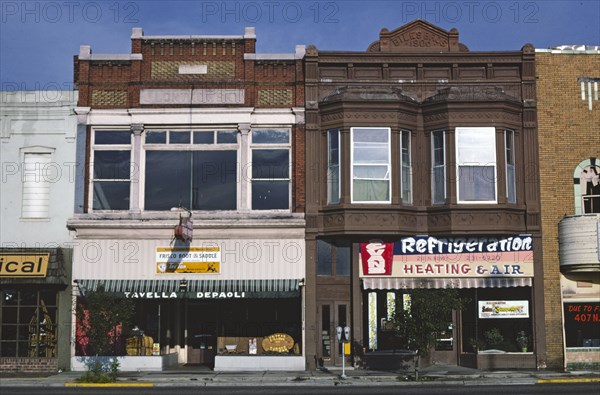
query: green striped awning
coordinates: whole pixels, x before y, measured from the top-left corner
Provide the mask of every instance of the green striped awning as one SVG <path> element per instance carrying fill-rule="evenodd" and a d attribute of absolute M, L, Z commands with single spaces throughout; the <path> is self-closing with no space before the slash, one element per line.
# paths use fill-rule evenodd
<path fill-rule="evenodd" d="M 250 296 L 259 297 L 290 297 L 299 295 L 299 279 L 255 279 L 251 280 L 245 279 L 243 280 L 186 280 L 187 284 L 186 293 L 209 292 L 244 292 Z M 182 280 L 127 280 L 105 279 L 80 279 L 75 281 L 78 285 L 82 293 L 93 292 L 100 288 L 107 292 L 115 293 L 132 292 L 163 292 L 168 293 L 181 291 L 180 286 Z"/>

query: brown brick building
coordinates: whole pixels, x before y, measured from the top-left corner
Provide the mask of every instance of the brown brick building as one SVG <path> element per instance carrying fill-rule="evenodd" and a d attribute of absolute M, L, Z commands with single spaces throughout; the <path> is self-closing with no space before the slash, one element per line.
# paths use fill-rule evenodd
<path fill-rule="evenodd" d="M 448 327 L 439 337 L 430 361 L 488 368 L 544 368 L 546 364 L 546 344 L 544 326 L 544 268 L 542 264 L 539 200 L 536 165 L 538 161 L 535 86 L 535 50 L 528 44 L 519 51 L 497 52 L 472 52 L 460 42 L 457 30 L 446 31 L 419 19 L 392 31 L 382 29 L 378 38 L 365 52 L 323 51 L 308 46 L 306 57 L 306 116 L 307 178 L 316 181 L 306 184 L 307 257 L 306 290 L 306 350 L 309 366 L 342 364 L 341 350 L 335 343 L 335 326 L 350 326 L 352 333 L 354 362 L 360 357 L 371 368 L 397 362 L 394 351 L 405 346 L 394 335 L 390 320 L 412 289 L 456 287 L 471 302 L 461 311 L 447 312 Z M 524 344 L 517 342 L 520 332 L 526 336 Z"/>
<path fill-rule="evenodd" d="M 540 162 L 541 214 L 543 233 L 543 247 L 545 303 L 545 327 L 547 343 L 548 367 L 597 367 L 600 363 L 600 263 L 599 249 L 600 239 L 600 188 L 598 176 L 600 172 L 600 102 L 598 98 L 598 84 L 600 80 L 600 52 L 597 47 L 564 47 L 536 51 L 536 77 L 538 112 L 538 130 L 540 149 Z"/>
<path fill-rule="evenodd" d="M 75 60 L 75 82 L 79 90 L 78 162 L 82 163 L 76 199 L 79 210 L 68 224 L 76 239 L 72 276 L 81 296 L 76 300 L 84 305 L 86 294 L 102 288 L 124 298 L 136 298 L 136 326 L 152 339 L 157 356 L 147 356 L 149 348 L 128 350 L 138 358 L 122 360 L 122 369 L 159 369 L 177 363 L 206 364 L 218 370 L 304 370 L 302 282 L 305 276 L 304 241 L 304 46 L 297 46 L 294 54 L 257 54 L 255 28 L 248 28 L 240 36 L 148 36 L 139 28 L 133 28 L 130 54 L 95 54 L 89 46 L 82 46 Z M 79 325 L 72 360 L 72 369 L 85 369 L 78 357 L 93 354 Z M 285 346 L 285 358 L 272 354 Z M 124 328 L 124 337 L 130 336 L 131 328 Z"/>

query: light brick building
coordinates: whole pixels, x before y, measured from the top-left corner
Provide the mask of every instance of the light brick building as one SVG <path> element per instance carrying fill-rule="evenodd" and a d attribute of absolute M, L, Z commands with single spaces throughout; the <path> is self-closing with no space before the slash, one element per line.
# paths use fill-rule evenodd
<path fill-rule="evenodd" d="M 544 271 L 546 347 L 548 367 L 598 367 L 600 360 L 600 263 L 599 248 L 600 198 L 598 174 L 600 170 L 600 102 L 598 98 L 598 83 L 600 79 L 600 52 L 597 47 L 570 47 L 566 46 L 548 50 L 536 49 L 536 69 L 539 148 Z"/>

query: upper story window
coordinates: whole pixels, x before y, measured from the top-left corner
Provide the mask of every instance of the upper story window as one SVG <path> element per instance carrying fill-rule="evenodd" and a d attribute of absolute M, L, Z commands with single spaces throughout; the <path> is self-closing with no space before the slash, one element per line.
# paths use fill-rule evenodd
<path fill-rule="evenodd" d="M 431 147 L 432 169 L 432 176 L 431 180 L 432 190 L 432 204 L 444 204 L 446 196 L 446 165 L 445 142 L 445 132 L 440 130 L 431 132 Z"/>
<path fill-rule="evenodd" d="M 328 157 L 327 168 L 327 200 L 328 204 L 334 204 L 339 203 L 340 199 L 340 186 L 341 188 L 340 179 L 340 133 L 339 129 L 327 130 Z"/>
<path fill-rule="evenodd" d="M 577 168 L 574 173 L 575 195 L 575 210 L 576 214 L 600 213 L 600 170 L 599 159 L 593 157 L 583 161 Z"/>
<path fill-rule="evenodd" d="M 515 162 L 515 153 L 514 136 L 515 132 L 511 130 L 505 130 L 505 149 L 506 171 L 506 183 L 507 203 L 516 203 L 516 185 Z"/>
<path fill-rule="evenodd" d="M 340 240 L 332 241 L 317 239 L 317 275 L 322 276 L 349 276 L 351 271 L 351 253 L 350 249 L 351 243 L 347 241 Z"/>
<path fill-rule="evenodd" d="M 390 161 L 391 155 L 390 150 L 391 146 L 390 141 L 390 128 L 378 128 L 356 127 L 351 129 L 351 189 L 352 203 L 391 203 L 391 166 Z"/>
<path fill-rule="evenodd" d="M 57 167 L 51 162 L 52 158 L 53 149 L 39 147 L 23 148 L 23 155 L 22 199 L 22 207 L 21 218 L 26 218 L 30 219 L 39 218 L 49 218 L 50 185 L 60 177 Z"/>
<path fill-rule="evenodd" d="M 93 133 L 91 163 L 93 163 L 92 176 L 93 186 L 92 190 L 93 200 L 92 206 L 94 210 L 129 210 L 131 174 L 132 170 L 131 161 L 131 132 L 127 130 L 98 130 Z"/>
<path fill-rule="evenodd" d="M 456 129 L 457 195 L 458 193 L 458 203 L 496 203 L 496 157 L 495 128 L 491 127 L 461 127 Z"/>
<path fill-rule="evenodd" d="M 173 207 L 183 206 L 192 210 L 235 210 L 237 206 L 237 155 L 238 147 L 236 130 L 229 131 L 147 130 L 145 136 L 144 209 L 149 210 L 169 210 Z"/>
<path fill-rule="evenodd" d="M 252 157 L 252 179 L 251 206 L 253 210 L 289 209 L 291 205 L 290 199 L 291 195 L 290 164 L 290 131 L 275 129 L 254 129 L 252 133 L 252 143 L 251 147 Z"/>
<path fill-rule="evenodd" d="M 400 139 L 401 145 L 400 149 L 401 155 L 401 192 L 402 202 L 405 204 L 412 204 L 412 175 L 411 152 L 411 131 L 402 130 Z"/>
<path fill-rule="evenodd" d="M 132 133 L 128 130 L 94 130 L 92 137 L 92 163 L 90 196 L 93 200 L 92 209 L 97 211 L 130 209 L 130 198 L 140 202 L 140 210 L 162 211 L 181 206 L 194 210 L 235 210 L 249 208 L 253 210 L 289 210 L 291 195 L 290 163 L 291 139 L 289 129 L 253 129 L 248 138 L 240 138 L 238 130 L 149 129 L 143 132 L 135 144 L 132 141 Z"/>

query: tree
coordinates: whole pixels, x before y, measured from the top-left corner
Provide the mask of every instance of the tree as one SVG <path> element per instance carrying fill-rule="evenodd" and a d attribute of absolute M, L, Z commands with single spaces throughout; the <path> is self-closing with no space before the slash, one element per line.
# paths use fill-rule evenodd
<path fill-rule="evenodd" d="M 77 311 L 78 324 L 82 332 L 86 334 L 90 349 L 90 354 L 101 355 L 120 355 L 122 352 L 120 345 L 120 341 L 123 330 L 130 327 L 132 319 L 135 313 L 135 304 L 131 299 L 119 298 L 112 294 L 104 291 L 103 287 L 99 287 L 95 292 L 89 292 L 78 306 Z"/>
<path fill-rule="evenodd" d="M 439 333 L 448 329 L 448 321 L 445 317 L 450 317 L 452 310 L 460 310 L 467 301 L 460 298 L 458 290 L 454 288 L 434 289 L 416 288 L 406 292 L 411 297 L 409 301 L 400 301 L 396 309 L 394 319 L 394 326 L 396 334 L 404 343 L 407 349 L 418 351 L 419 357 L 427 357 L 434 346 Z"/>

